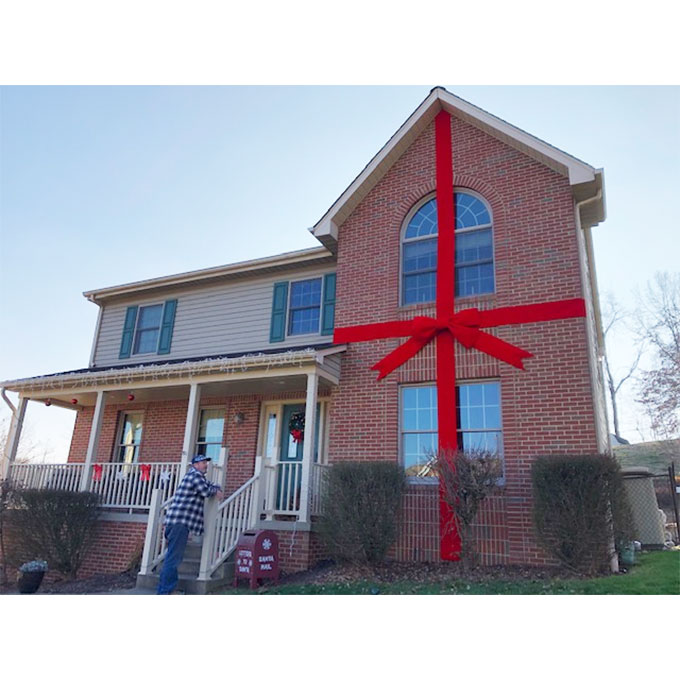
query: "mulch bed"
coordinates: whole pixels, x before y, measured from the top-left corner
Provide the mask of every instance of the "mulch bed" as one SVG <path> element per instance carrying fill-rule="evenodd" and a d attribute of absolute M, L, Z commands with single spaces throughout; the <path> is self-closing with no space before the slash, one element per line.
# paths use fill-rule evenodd
<path fill-rule="evenodd" d="M 116 574 L 102 574 L 86 578 L 69 581 L 67 580 L 43 581 L 37 594 L 90 594 L 105 593 L 116 590 L 131 589 L 135 587 L 136 575 L 128 572 Z M 11 582 L 5 585 L 0 585 L 0 594 L 6 594 L 19 593 L 16 583 Z"/>
<path fill-rule="evenodd" d="M 482 583 L 494 581 L 516 582 L 521 581 L 546 581 L 558 578 L 574 578 L 574 574 L 558 567 L 532 567 L 511 565 L 501 566 L 478 567 L 465 573 L 459 563 L 401 563 L 391 562 L 373 566 L 359 565 L 337 565 L 330 562 L 323 562 L 308 571 L 281 575 L 279 585 L 291 584 L 300 585 L 344 584 L 361 581 L 388 583 L 404 581 L 421 584 L 446 582 L 461 580 L 470 583 Z M 44 594 L 94 594 L 135 588 L 136 575 L 130 572 L 115 574 L 103 574 L 73 581 L 61 580 L 43 583 L 38 592 Z M 0 594 L 18 593 L 18 589 L 14 582 L 0 587 Z"/>
<path fill-rule="evenodd" d="M 337 565 L 326 561 L 308 571 L 283 576 L 280 580 L 279 584 L 340 584 L 361 581 L 373 581 L 387 583 L 406 581 L 414 583 L 437 583 L 461 580 L 472 583 L 481 583 L 493 581 L 543 581 L 559 578 L 574 578 L 574 574 L 560 567 L 544 567 L 540 568 L 515 565 L 477 567 L 465 572 L 460 564 L 451 562 L 433 563 L 386 563 L 373 566 L 359 565 Z"/>

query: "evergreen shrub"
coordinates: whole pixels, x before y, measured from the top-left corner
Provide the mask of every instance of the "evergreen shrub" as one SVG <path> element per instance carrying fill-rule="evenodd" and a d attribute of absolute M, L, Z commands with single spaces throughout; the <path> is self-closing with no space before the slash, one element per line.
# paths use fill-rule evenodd
<path fill-rule="evenodd" d="M 340 462 L 329 468 L 323 495 L 323 515 L 319 523 L 319 534 L 331 557 L 339 562 L 374 563 L 384 560 L 387 551 L 398 537 L 401 500 L 405 486 L 405 475 L 402 467 L 395 463 L 385 462 Z"/>
<path fill-rule="evenodd" d="M 534 508 L 533 512 L 538 541 L 546 551 L 564 566 L 578 573 L 590 575 L 607 571 L 614 553 L 630 540 L 630 512 L 625 495 L 620 468 L 616 459 L 602 455 L 553 455 L 537 458 L 532 465 L 532 479 Z"/>
<path fill-rule="evenodd" d="M 75 578 L 80 567 L 95 537 L 95 530 L 99 509 L 99 496 L 93 493 L 48 489 L 30 489 L 16 492 L 16 504 L 11 519 L 12 528 L 18 544 L 18 549 L 21 553 L 40 557 L 47 560 L 50 566 L 70 578 Z"/>

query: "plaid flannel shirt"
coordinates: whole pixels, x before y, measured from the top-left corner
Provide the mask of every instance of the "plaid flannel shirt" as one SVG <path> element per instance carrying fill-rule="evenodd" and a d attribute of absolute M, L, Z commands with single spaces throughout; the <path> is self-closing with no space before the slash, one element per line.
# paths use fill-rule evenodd
<path fill-rule="evenodd" d="M 165 525 L 182 524 L 188 527 L 189 531 L 199 535 L 203 533 L 204 523 L 204 499 L 215 495 L 222 488 L 207 481 L 205 475 L 192 466 L 177 488 L 166 514 Z"/>

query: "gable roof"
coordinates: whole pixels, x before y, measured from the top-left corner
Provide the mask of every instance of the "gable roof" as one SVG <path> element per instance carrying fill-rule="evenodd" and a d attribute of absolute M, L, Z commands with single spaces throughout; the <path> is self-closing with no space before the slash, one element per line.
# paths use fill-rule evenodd
<path fill-rule="evenodd" d="M 580 211 L 583 226 L 591 226 L 604 220 L 605 212 L 604 203 L 603 170 L 597 169 L 456 96 L 441 87 L 436 87 L 374 157 L 310 231 L 330 250 L 336 251 L 337 231 L 361 201 L 381 179 L 442 109 L 540 162 L 568 178 L 576 201 L 592 200 Z"/>

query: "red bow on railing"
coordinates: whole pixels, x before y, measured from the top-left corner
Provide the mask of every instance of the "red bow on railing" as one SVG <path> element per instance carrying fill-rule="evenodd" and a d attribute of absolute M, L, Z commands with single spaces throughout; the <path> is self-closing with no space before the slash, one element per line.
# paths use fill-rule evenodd
<path fill-rule="evenodd" d="M 436 193 L 438 228 L 436 306 L 437 318 L 419 316 L 411 320 L 370 324 L 334 329 L 334 343 L 356 342 L 410 336 L 410 338 L 375 364 L 372 369 L 379 371 L 378 381 L 395 370 L 429 343 L 436 339 L 437 404 L 439 417 L 438 444 L 439 452 L 453 451 L 458 447 L 457 437 L 455 375 L 455 339 L 468 348 L 475 348 L 508 364 L 524 369 L 523 360 L 533 355 L 480 329 L 504 325 L 530 323 L 585 316 L 585 302 L 581 298 L 552 302 L 506 307 L 481 311 L 473 307 L 455 313 L 454 277 L 455 247 L 455 205 L 454 198 L 450 115 L 442 109 L 435 118 Z M 440 551 L 443 559 L 459 559 L 460 540 L 452 521 L 452 511 L 443 499 L 440 485 Z"/>
<path fill-rule="evenodd" d="M 100 481 L 102 476 L 103 467 L 99 464 L 94 464 L 93 467 L 93 481 Z"/>
<path fill-rule="evenodd" d="M 149 464 L 141 464 L 140 466 L 141 480 L 143 481 L 147 481 L 147 483 L 150 479 L 151 465 Z"/>

